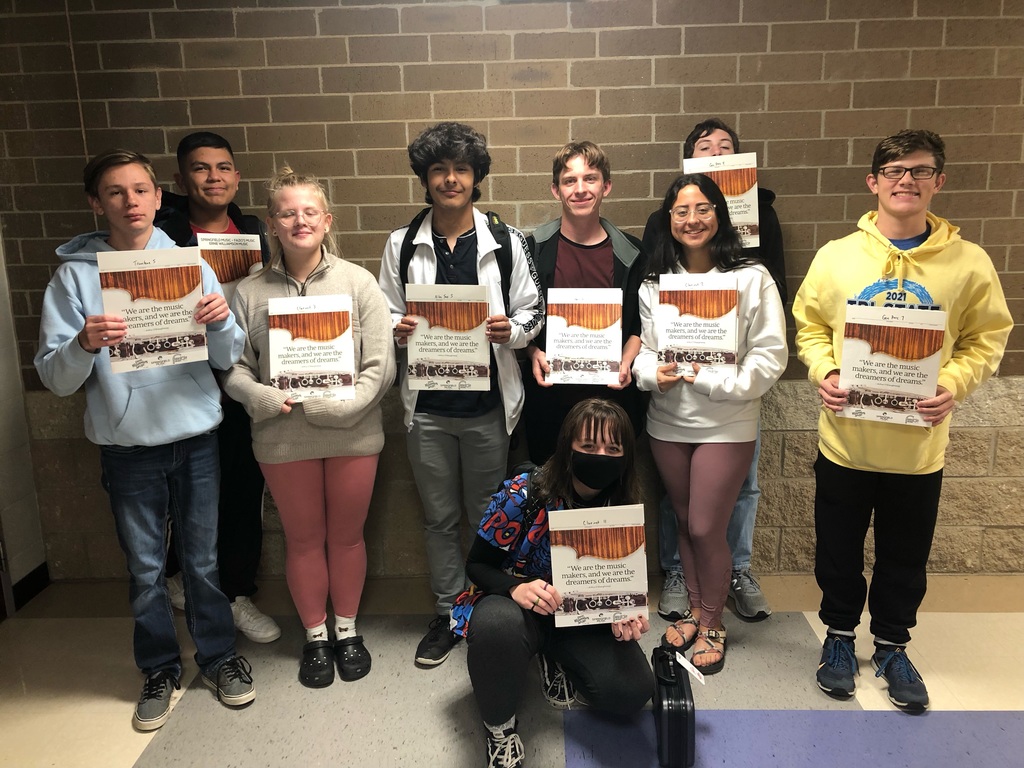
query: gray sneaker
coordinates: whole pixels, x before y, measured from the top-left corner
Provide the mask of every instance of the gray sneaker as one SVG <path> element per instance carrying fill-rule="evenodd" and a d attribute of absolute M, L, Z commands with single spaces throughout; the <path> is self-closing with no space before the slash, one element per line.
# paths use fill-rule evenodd
<path fill-rule="evenodd" d="M 739 616 L 750 621 L 760 621 L 769 617 L 772 611 L 756 579 L 748 568 L 740 571 L 732 571 L 729 593 L 733 599 L 736 612 Z"/>
<path fill-rule="evenodd" d="M 658 607 L 658 612 L 661 617 L 670 621 L 680 620 L 690 609 L 689 599 L 685 581 L 682 570 L 667 570 Z"/>
<path fill-rule="evenodd" d="M 149 675 L 145 681 L 133 717 L 133 724 L 136 729 L 142 731 L 149 731 L 158 729 L 164 724 L 169 715 L 172 691 L 180 688 L 177 676 L 169 670 L 162 670 Z"/>
<path fill-rule="evenodd" d="M 254 700 L 256 696 L 250 665 L 243 656 L 235 656 L 223 663 L 217 670 L 213 677 L 203 674 L 203 682 L 212 690 L 223 704 L 230 707 L 239 707 Z"/>

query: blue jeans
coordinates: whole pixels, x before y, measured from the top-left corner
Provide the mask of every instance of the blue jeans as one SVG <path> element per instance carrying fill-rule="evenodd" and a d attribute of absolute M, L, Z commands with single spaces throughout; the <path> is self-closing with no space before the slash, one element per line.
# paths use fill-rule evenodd
<path fill-rule="evenodd" d="M 761 443 L 760 429 L 758 431 L 753 458 L 750 468 L 741 488 L 728 525 L 727 538 L 732 557 L 732 569 L 736 571 L 750 569 L 753 534 L 760 491 L 757 472 Z M 678 549 L 678 526 L 674 511 L 667 495 L 661 501 L 659 519 L 659 548 L 662 570 L 681 570 Z"/>
<path fill-rule="evenodd" d="M 181 673 L 180 649 L 176 637 L 171 607 L 165 584 L 166 537 L 168 514 L 175 530 L 174 541 L 181 566 L 186 600 L 186 622 L 196 646 L 195 660 L 204 674 L 212 674 L 222 663 L 235 655 L 234 643 L 235 631 L 229 602 L 220 589 L 216 557 L 218 518 L 219 465 L 216 434 L 209 433 L 160 446 L 101 446 L 102 485 L 108 492 L 119 542 L 124 553 L 130 577 L 130 601 L 135 621 L 134 653 L 137 666 L 147 675 L 164 670 Z"/>

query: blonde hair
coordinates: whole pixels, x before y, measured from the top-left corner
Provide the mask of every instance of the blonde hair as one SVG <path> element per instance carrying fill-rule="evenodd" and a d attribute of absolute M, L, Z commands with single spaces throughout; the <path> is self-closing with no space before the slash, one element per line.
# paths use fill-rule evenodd
<path fill-rule="evenodd" d="M 279 192 L 286 188 L 305 187 L 312 189 L 326 215 L 332 213 L 331 208 L 325 188 L 315 176 L 298 174 L 286 163 L 265 183 L 268 190 L 267 209 L 267 219 L 272 218 L 277 208 L 276 198 Z M 271 227 L 268 227 L 268 239 L 271 255 L 271 262 L 276 262 L 282 253 L 282 247 L 279 239 Z M 335 255 L 340 256 L 340 250 L 331 231 L 325 231 L 322 243 L 322 248 Z"/>

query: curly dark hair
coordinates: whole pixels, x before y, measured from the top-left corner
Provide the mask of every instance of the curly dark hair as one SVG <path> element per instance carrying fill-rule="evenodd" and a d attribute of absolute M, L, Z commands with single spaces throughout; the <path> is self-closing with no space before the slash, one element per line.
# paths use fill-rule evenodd
<path fill-rule="evenodd" d="M 428 170 L 434 163 L 445 160 L 456 162 L 465 162 L 472 166 L 474 174 L 474 189 L 471 201 L 475 202 L 482 196 L 478 186 L 489 173 L 491 162 L 485 136 L 466 124 L 455 122 L 442 122 L 424 130 L 408 147 L 410 166 L 422 183 L 426 184 Z M 426 203 L 431 204 L 432 200 L 427 190 Z"/>
<path fill-rule="evenodd" d="M 719 270 L 727 271 L 756 262 L 744 254 L 740 237 L 731 222 L 725 197 L 718 186 L 710 177 L 703 174 L 683 174 L 676 178 L 667 190 L 657 218 L 659 233 L 655 247 L 649 258 L 647 279 L 656 280 L 660 275 L 672 272 L 677 263 L 686 268 L 684 247 L 671 236 L 670 212 L 680 191 L 686 186 L 695 185 L 714 206 L 718 224 L 718 230 L 710 242 L 710 253 L 712 261 Z"/>

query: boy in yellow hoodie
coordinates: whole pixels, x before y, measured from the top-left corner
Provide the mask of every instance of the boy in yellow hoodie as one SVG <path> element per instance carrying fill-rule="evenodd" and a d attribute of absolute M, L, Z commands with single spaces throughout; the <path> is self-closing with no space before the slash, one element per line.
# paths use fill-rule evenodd
<path fill-rule="evenodd" d="M 819 615 L 828 630 L 816 677 L 820 689 L 840 700 L 853 695 L 858 664 L 854 651 L 854 633 L 867 597 L 875 648 L 871 663 L 887 681 L 889 699 L 901 710 L 918 713 L 928 707 L 927 688 L 905 652 L 926 587 L 926 568 L 938 512 L 944 454 L 949 438 L 949 418 L 955 406 L 997 369 L 1013 324 L 995 268 L 982 248 L 960 238 L 957 227 L 927 211 L 931 199 L 944 186 L 944 143 L 937 134 L 924 130 L 904 130 L 877 144 L 866 186 L 878 197 L 878 209 L 862 216 L 856 233 L 824 245 L 816 255 L 793 303 L 797 352 L 821 398 L 815 503 L 816 552 L 815 575 L 823 594 Z M 917 402 L 918 414 L 931 426 L 919 427 L 837 417 L 847 403 L 847 391 L 838 387 L 846 307 L 854 304 L 946 311 L 946 324 L 936 396 Z M 874 512 L 875 558 L 870 590 L 863 575 L 863 547 Z"/>

